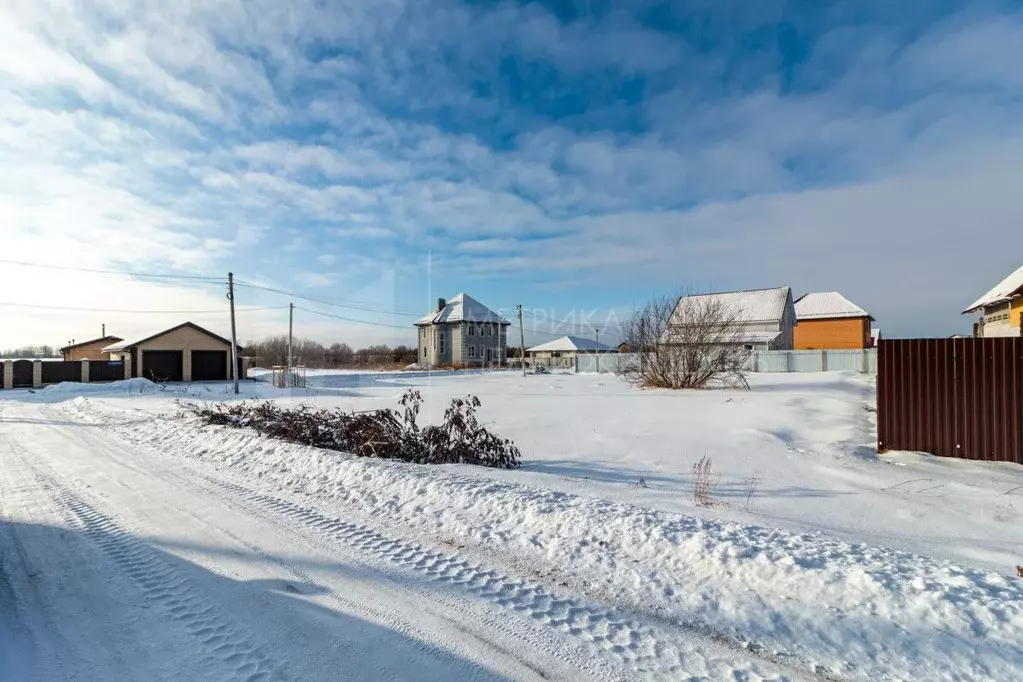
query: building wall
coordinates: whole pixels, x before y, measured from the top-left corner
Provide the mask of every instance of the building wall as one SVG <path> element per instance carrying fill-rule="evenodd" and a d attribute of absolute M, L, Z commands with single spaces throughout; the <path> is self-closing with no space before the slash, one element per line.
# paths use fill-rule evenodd
<path fill-rule="evenodd" d="M 1017 299 L 1010 302 L 997 304 L 984 309 L 983 321 L 977 330 L 980 336 L 989 338 L 998 337 L 1019 336 L 1020 314 L 1023 309 L 1023 299 Z"/>
<path fill-rule="evenodd" d="M 189 327 L 185 327 L 157 337 L 135 347 L 135 353 L 142 353 L 138 376 L 144 376 L 145 364 L 145 350 L 183 351 L 183 381 L 191 381 L 191 350 L 227 350 L 227 366 L 228 376 L 231 377 L 231 346 Z"/>
<path fill-rule="evenodd" d="M 796 326 L 794 332 L 794 350 L 851 349 L 862 349 L 870 346 L 870 323 L 868 318 L 859 318 L 815 319 L 800 321 Z"/>
<path fill-rule="evenodd" d="M 77 361 L 85 359 L 101 361 L 109 359 L 108 354 L 102 353 L 101 349 L 115 342 L 111 340 L 104 340 L 70 349 L 63 354 L 64 361 Z"/>
<path fill-rule="evenodd" d="M 469 366 L 483 366 L 489 364 L 499 364 L 507 358 L 507 325 L 503 325 L 491 323 L 465 323 L 462 330 L 462 364 Z M 487 354 L 488 348 L 491 354 L 488 361 Z"/>
<path fill-rule="evenodd" d="M 507 356 L 507 325 L 491 325 L 492 334 L 486 335 L 486 326 L 482 325 L 484 332 L 481 336 L 478 332 L 481 325 L 465 323 L 430 325 L 418 328 L 418 357 L 420 362 L 436 366 L 452 365 L 481 366 L 487 363 L 486 349 L 491 348 L 491 363 L 503 362 Z M 444 353 L 440 348 L 440 337 L 444 333 Z"/>

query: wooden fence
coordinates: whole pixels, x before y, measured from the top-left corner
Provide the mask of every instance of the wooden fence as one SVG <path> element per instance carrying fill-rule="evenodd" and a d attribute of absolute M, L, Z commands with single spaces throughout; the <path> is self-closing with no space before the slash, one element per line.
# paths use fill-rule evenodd
<path fill-rule="evenodd" d="M 1023 463 L 1023 338 L 969 338 L 965 339 L 925 339 L 883 340 L 879 342 L 877 386 L 878 451 L 909 450 L 967 459 Z"/>

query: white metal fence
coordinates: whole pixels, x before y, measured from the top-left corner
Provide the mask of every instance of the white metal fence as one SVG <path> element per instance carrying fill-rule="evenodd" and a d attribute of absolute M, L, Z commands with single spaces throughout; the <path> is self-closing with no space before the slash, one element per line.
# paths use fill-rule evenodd
<path fill-rule="evenodd" d="M 877 352 L 875 348 L 864 350 L 811 350 L 789 351 L 751 351 L 748 368 L 755 372 L 812 372 L 835 371 L 855 371 L 870 374 L 877 374 Z M 579 355 L 575 360 L 575 371 L 585 373 L 617 373 L 621 365 L 635 358 L 635 354 L 610 353 L 595 355 Z"/>

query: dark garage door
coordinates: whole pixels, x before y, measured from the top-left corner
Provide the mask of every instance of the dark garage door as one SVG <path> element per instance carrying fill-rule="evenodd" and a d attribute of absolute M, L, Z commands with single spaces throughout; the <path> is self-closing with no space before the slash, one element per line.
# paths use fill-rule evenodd
<path fill-rule="evenodd" d="M 192 354 L 192 381 L 219 381 L 228 379 L 228 355 L 227 351 L 194 350 Z"/>
<path fill-rule="evenodd" d="M 183 351 L 144 350 L 142 357 L 144 377 L 154 381 L 183 381 Z"/>

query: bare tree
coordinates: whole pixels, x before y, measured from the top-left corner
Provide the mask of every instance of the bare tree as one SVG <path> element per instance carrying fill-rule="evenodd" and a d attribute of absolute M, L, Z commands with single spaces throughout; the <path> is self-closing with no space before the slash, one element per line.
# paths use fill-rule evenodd
<path fill-rule="evenodd" d="M 656 297 L 624 325 L 622 340 L 636 351 L 622 362 L 622 374 L 645 386 L 676 389 L 689 388 L 704 388 L 716 384 L 749 388 L 746 376 L 751 352 L 745 344 L 742 331 L 744 318 L 743 311 L 732 308 L 713 296 L 680 296 Z"/>

